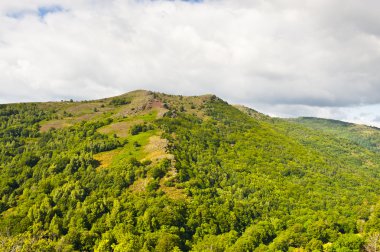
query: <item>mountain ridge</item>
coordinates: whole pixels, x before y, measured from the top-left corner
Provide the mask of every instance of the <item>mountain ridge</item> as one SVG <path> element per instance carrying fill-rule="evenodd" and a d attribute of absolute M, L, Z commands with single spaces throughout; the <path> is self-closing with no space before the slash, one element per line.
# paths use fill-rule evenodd
<path fill-rule="evenodd" d="M 87 100 L 72 100 L 46 101 L 22 102 L 22 104 L 44 104 L 71 103 L 89 103 L 94 102 L 109 101 L 116 98 L 120 98 L 127 97 L 135 95 L 147 95 L 160 94 L 165 96 L 190 98 L 201 97 L 207 98 L 214 97 L 218 99 L 224 100 L 214 94 L 209 93 L 200 95 L 192 95 L 188 96 L 176 94 L 177 95 L 168 94 L 160 92 L 143 89 L 137 89 L 122 94 L 113 96 L 93 99 Z M 302 116 L 291 118 L 272 117 L 258 111 L 253 108 L 249 107 L 245 105 L 237 104 L 231 104 L 240 110 L 245 113 L 252 115 L 254 114 L 262 119 L 268 118 L 278 118 L 291 121 L 314 120 L 333 122 L 344 125 L 354 125 L 363 126 L 375 129 L 380 131 L 380 128 L 378 127 L 365 124 L 359 124 L 336 119 L 318 117 L 308 116 Z M 15 102 L 13 103 L 4 103 L 0 105 L 15 105 L 20 103 Z"/>

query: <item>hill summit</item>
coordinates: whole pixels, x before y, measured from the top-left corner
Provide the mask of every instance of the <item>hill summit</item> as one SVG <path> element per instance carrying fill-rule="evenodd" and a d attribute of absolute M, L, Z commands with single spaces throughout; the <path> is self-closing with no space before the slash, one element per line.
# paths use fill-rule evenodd
<path fill-rule="evenodd" d="M 0 106 L 0 245 L 3 251 L 362 251 L 375 251 L 379 243 L 380 219 L 379 189 L 380 185 L 379 129 L 312 118 L 289 120 L 269 117 L 249 108 L 230 105 L 214 95 L 194 96 L 177 96 L 141 90 L 119 96 L 91 101 L 70 101 L 39 103 L 5 104 Z"/>

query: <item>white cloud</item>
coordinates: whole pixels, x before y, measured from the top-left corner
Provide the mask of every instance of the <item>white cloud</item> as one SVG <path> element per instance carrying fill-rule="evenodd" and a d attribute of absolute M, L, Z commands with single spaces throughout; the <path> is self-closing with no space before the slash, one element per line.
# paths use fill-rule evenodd
<path fill-rule="evenodd" d="M 192 94 L 213 93 L 232 102 L 249 104 L 273 114 L 283 115 L 283 109 L 294 109 L 286 114 L 301 115 L 307 107 L 313 116 L 331 113 L 331 117 L 342 118 L 340 111 L 344 114 L 354 107 L 359 111 L 380 103 L 380 20 L 376 11 L 380 8 L 380 2 L 375 0 L 363 1 L 314 0 L 306 1 L 284 0 L 211 0 L 196 4 L 181 1 L 95 0 L 70 1 L 66 0 L 21 0 L 0 2 L 0 89 L 0 102 L 39 100 L 60 100 L 68 97 L 87 99 L 103 97 L 142 88 L 171 93 Z M 56 11 L 39 16 L 39 8 L 50 8 L 55 6 L 62 7 Z M 378 116 L 374 110 L 371 118 Z"/>
<path fill-rule="evenodd" d="M 360 124 L 364 124 L 380 128 L 380 115 L 379 117 L 380 106 L 379 104 L 373 105 L 363 105 L 344 107 L 323 107 L 303 105 L 281 104 L 245 104 L 246 106 L 251 107 L 255 107 L 259 111 L 267 114 L 271 116 L 278 117 L 288 118 L 301 116 L 310 117 L 317 117 L 331 119 L 335 119 Z"/>

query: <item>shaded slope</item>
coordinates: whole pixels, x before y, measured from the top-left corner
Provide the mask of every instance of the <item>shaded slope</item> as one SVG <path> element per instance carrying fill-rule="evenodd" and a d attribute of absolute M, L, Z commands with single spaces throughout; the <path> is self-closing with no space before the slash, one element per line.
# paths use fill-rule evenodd
<path fill-rule="evenodd" d="M 359 125 L 340 121 L 334 120 L 317 118 L 307 117 L 302 117 L 295 119 L 290 119 L 290 121 L 294 121 L 307 127 L 313 129 L 320 130 L 338 137 L 344 138 L 352 141 L 364 147 L 375 151 L 380 152 L 380 128 L 372 127 L 364 125 Z"/>

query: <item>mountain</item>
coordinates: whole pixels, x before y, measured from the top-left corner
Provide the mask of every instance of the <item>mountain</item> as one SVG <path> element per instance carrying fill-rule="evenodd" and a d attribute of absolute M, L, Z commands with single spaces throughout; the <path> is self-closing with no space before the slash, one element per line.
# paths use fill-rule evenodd
<path fill-rule="evenodd" d="M 380 152 L 380 129 L 376 127 L 372 127 L 364 125 L 360 125 L 334 120 L 309 117 L 303 117 L 295 119 L 290 119 L 291 121 L 295 121 L 304 125 L 312 129 L 324 131 L 338 137 L 344 138 L 352 141 L 364 147 L 374 151 Z"/>
<path fill-rule="evenodd" d="M 304 119 L 289 120 L 269 117 L 249 108 L 230 105 L 214 95 L 185 97 L 140 90 L 115 97 L 91 101 L 70 101 L 0 105 L 0 246 L 3 251 L 363 251 L 376 251 L 380 236 L 380 206 L 379 201 L 380 179 L 380 161 L 376 128 L 319 119 Z"/>

